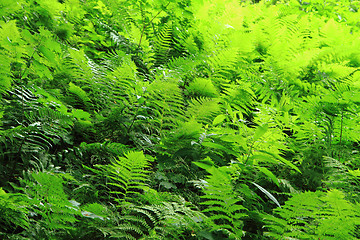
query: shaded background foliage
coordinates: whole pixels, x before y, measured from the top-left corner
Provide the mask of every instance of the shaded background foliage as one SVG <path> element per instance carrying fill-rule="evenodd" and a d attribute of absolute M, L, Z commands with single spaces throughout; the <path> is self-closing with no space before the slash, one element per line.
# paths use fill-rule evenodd
<path fill-rule="evenodd" d="M 359 153 L 360 53 L 358 1 L 270 1 L 144 0 L 140 1 L 96 0 L 20 0 L 13 2 L 0 0 L 0 179 L 1 237 L 5 239 L 288 239 L 350 239 L 359 237 Z M 346 223 L 338 229 L 339 222 Z M 341 209 L 341 215 L 333 209 Z"/>

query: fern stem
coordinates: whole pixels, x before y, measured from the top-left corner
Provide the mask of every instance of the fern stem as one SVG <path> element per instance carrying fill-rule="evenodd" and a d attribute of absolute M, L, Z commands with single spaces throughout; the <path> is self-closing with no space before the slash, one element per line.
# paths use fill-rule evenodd
<path fill-rule="evenodd" d="M 162 9 L 148 22 L 150 23 L 145 24 L 143 27 L 142 31 L 138 45 L 138 49 L 140 49 L 140 47 L 142 40 L 145 30 L 154 20 L 162 11 L 163 13 L 163 9 Z M 164 7 L 167 8 L 169 6 L 170 2 L 168 2 L 168 4 Z M 140 9 L 142 13 L 142 9 L 140 4 Z M 138 53 L 139 52 L 135 53 L 138 54 Z"/>
<path fill-rule="evenodd" d="M 17 152 L 17 155 L 20 155 L 22 148 L 25 143 L 26 139 L 27 136 L 25 135 L 21 141 L 19 148 Z"/>
<path fill-rule="evenodd" d="M 41 37 L 39 41 L 39 44 L 35 47 L 33 52 L 29 59 L 23 72 L 21 73 L 20 74 L 20 80 L 21 90 L 22 100 L 21 98 L 22 106 L 22 113 L 23 111 L 22 117 L 22 121 L 21 121 L 23 124 L 25 111 L 24 108 L 24 103 L 25 99 L 22 81 L 25 74 L 28 69 L 30 68 L 32 59 L 34 58 L 35 53 L 36 53 L 38 48 L 41 46 L 43 37 Z M 21 147 L 20 146 L 19 153 L 21 149 Z M 21 145 L 22 147 L 22 144 Z"/>
<path fill-rule="evenodd" d="M 340 134 L 340 138 L 339 145 L 341 146 L 342 145 L 342 141 L 343 129 L 343 124 L 344 112 L 342 108 L 341 115 L 341 119 Z"/>
<path fill-rule="evenodd" d="M 23 72 L 23 73 L 20 74 L 20 81 L 21 81 L 27 70 L 30 68 L 32 59 L 33 59 L 35 54 L 38 50 L 37 49 L 41 46 L 42 42 L 43 36 L 42 36 L 39 41 L 39 44 L 35 47 L 33 52 L 28 61 L 26 65 L 26 67 Z"/>
<path fill-rule="evenodd" d="M 250 155 L 254 146 L 255 142 L 254 140 L 250 147 L 249 151 L 247 155 L 247 157 L 244 163 L 244 165 L 246 165 L 250 157 Z"/>
<path fill-rule="evenodd" d="M 136 113 L 135 113 L 131 123 L 128 129 L 127 130 L 126 134 L 128 135 L 131 129 L 135 122 L 138 112 L 138 111 L 140 107 L 139 105 L 136 110 Z"/>

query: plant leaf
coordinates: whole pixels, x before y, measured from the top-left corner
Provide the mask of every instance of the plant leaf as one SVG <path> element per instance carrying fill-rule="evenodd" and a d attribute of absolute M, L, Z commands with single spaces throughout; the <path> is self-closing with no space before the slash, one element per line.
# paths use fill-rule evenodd
<path fill-rule="evenodd" d="M 279 183 L 277 178 L 271 171 L 264 167 L 258 167 L 259 170 L 267 176 L 278 186 L 279 186 Z"/>
<path fill-rule="evenodd" d="M 270 198 L 277 206 L 281 208 L 281 206 L 277 200 L 272 194 L 262 187 L 254 182 L 251 183 L 256 186 L 256 187 Z"/>
<path fill-rule="evenodd" d="M 256 141 L 260 138 L 266 133 L 268 129 L 268 125 L 267 124 L 263 124 L 265 125 L 259 126 L 257 127 L 255 131 L 255 133 L 253 137 L 253 141 L 255 142 Z"/>

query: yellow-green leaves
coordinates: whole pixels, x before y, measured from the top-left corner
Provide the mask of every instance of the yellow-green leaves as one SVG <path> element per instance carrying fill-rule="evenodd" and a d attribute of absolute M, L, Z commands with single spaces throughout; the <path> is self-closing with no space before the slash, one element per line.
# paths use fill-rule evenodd
<path fill-rule="evenodd" d="M 261 138 L 268 130 L 268 124 L 263 124 L 265 125 L 258 126 L 255 131 L 253 138 L 253 140 L 254 142 Z"/>
<path fill-rule="evenodd" d="M 87 94 L 83 89 L 76 85 L 70 82 L 69 85 L 69 92 L 75 95 L 85 103 L 90 101 L 90 99 Z"/>
<path fill-rule="evenodd" d="M 354 170 L 348 170 L 349 174 L 350 174 L 355 177 L 360 177 L 360 170 L 358 169 Z"/>
<path fill-rule="evenodd" d="M 217 97 L 218 95 L 218 91 L 214 85 L 211 79 L 207 78 L 196 78 L 195 80 L 191 82 L 187 88 L 187 89 L 192 96 L 211 97 Z"/>
<path fill-rule="evenodd" d="M 226 116 L 222 114 L 220 115 L 218 115 L 218 116 L 214 118 L 212 125 L 216 126 L 217 125 L 223 122 L 226 118 Z"/>
<path fill-rule="evenodd" d="M 110 12 L 109 10 L 102 1 L 98 0 L 100 1 L 97 1 L 97 5 L 93 8 L 99 10 L 101 14 L 103 14 L 105 16 L 111 16 L 112 14 L 111 10 Z"/>

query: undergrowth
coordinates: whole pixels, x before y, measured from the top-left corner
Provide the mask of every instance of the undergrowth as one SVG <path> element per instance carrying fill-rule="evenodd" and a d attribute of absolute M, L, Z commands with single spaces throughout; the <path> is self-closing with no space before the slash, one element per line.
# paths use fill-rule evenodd
<path fill-rule="evenodd" d="M 2 239 L 288 239 L 359 239 L 359 219 L 360 63 L 359 17 L 358 1 L 313 0 L 307 2 L 295 0 L 270 1 L 146 0 L 19 0 L 15 2 L 0 0 L 0 211 L 0 235 Z"/>

